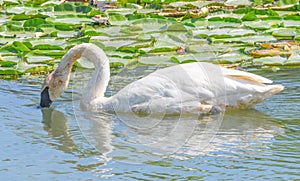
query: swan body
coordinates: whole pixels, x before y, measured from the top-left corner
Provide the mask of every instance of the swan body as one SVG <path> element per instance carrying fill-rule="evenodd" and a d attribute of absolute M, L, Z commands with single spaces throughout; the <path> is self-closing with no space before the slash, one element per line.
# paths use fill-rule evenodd
<path fill-rule="evenodd" d="M 252 107 L 258 103 L 285 89 L 282 85 L 269 85 L 272 81 L 261 76 L 241 71 L 224 68 L 220 66 L 208 63 L 200 62 L 178 65 L 158 70 L 126 86 L 116 94 L 110 97 L 103 97 L 110 77 L 109 61 L 102 49 L 93 44 L 85 43 L 74 47 L 64 56 L 61 62 L 55 70 L 47 76 L 42 87 L 41 100 L 40 107 L 49 107 L 54 100 L 62 94 L 67 87 L 74 62 L 80 57 L 84 57 L 93 62 L 95 66 L 95 70 L 92 77 L 82 95 L 81 104 L 87 109 L 121 112 L 148 113 L 162 113 L 166 114 L 189 113 L 202 112 L 206 113 L 225 108 L 230 108 L 235 109 Z"/>

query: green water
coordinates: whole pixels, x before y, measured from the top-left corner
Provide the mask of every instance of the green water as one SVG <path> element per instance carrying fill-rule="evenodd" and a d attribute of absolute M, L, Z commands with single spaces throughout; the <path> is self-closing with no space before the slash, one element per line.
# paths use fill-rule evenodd
<path fill-rule="evenodd" d="M 143 138 L 142 143 L 147 139 L 155 142 L 173 129 L 172 122 L 178 123 L 179 117 L 165 117 L 163 122 L 152 135 L 138 130 L 130 129 L 118 116 L 101 113 L 93 114 L 82 111 L 76 106 L 81 93 L 76 91 L 76 84 L 82 81 L 80 74 L 73 76 L 72 89 L 68 91 L 49 109 L 38 109 L 40 84 L 44 78 L 22 79 L 10 81 L 0 80 L 0 140 L 1 144 L 0 155 L 0 170 L 1 180 L 100 180 L 105 178 L 111 180 L 121 179 L 128 180 L 134 179 L 141 180 L 166 180 L 175 179 L 182 180 L 195 179 L 213 180 L 218 179 L 249 180 L 253 179 L 260 180 L 270 179 L 274 180 L 287 180 L 300 179 L 300 96 L 299 69 L 283 69 L 277 72 L 250 70 L 252 72 L 265 76 L 286 87 L 284 91 L 257 105 L 255 109 L 227 112 L 222 119 L 211 117 L 186 116 L 179 119 L 186 121 L 186 130 L 174 133 L 170 140 L 169 144 L 176 138 L 181 141 L 171 151 L 165 150 L 159 154 L 154 154 L 158 150 L 145 148 L 140 144 L 136 144 L 138 139 Z M 129 79 L 124 76 L 114 75 L 110 84 L 107 95 L 118 90 L 129 82 L 141 76 L 137 68 L 130 72 L 138 76 Z M 201 124 L 209 128 L 210 123 L 214 123 L 210 129 L 210 133 L 204 133 Z M 180 140 L 181 135 L 188 140 Z M 188 134 L 189 130 L 193 130 Z"/>

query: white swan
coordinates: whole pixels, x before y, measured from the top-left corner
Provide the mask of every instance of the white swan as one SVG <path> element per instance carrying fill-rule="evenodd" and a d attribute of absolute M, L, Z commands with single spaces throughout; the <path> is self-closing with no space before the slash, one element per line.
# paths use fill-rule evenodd
<path fill-rule="evenodd" d="M 168 114 L 179 113 L 215 112 L 224 107 L 229 108 L 244 108 L 251 107 L 260 102 L 285 89 L 282 85 L 267 85 L 264 83 L 272 83 L 272 81 L 263 77 L 250 73 L 224 68 L 220 66 L 208 63 L 193 63 L 178 65 L 158 70 L 128 85 L 111 97 L 103 97 L 108 85 L 110 77 L 110 72 L 109 61 L 103 50 L 93 44 L 85 43 L 74 47 L 63 57 L 61 62 L 55 70 L 47 76 L 42 87 L 40 107 L 49 107 L 67 88 L 73 64 L 79 57 L 85 57 L 94 63 L 95 69 L 92 77 L 82 95 L 81 101 L 81 105 L 89 109 L 98 109 L 109 111 L 143 113 L 164 113 Z"/>

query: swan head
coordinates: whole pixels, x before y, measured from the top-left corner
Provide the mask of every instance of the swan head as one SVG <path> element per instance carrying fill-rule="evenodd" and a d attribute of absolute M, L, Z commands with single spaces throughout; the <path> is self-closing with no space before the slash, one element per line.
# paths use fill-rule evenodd
<path fill-rule="evenodd" d="M 41 91 L 40 106 L 43 107 L 50 107 L 50 106 L 52 103 L 54 101 L 65 91 L 68 85 L 69 79 L 69 75 L 65 75 L 61 73 L 57 73 L 54 71 L 47 76 L 43 84 Z"/>

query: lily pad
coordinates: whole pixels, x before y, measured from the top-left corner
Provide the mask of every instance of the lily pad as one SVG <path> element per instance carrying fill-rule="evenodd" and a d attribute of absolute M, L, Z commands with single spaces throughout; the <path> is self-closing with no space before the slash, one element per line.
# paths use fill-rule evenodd
<path fill-rule="evenodd" d="M 0 67 L 0 76 L 14 76 L 18 77 L 18 76 L 22 75 L 22 72 L 19 71 L 12 68 L 2 67 Z"/>
<path fill-rule="evenodd" d="M 145 57 L 142 57 L 138 58 L 138 62 L 141 64 L 146 65 L 165 65 L 163 66 L 170 65 L 174 65 L 175 63 L 171 61 L 170 57 L 168 56 L 149 56 Z"/>
<path fill-rule="evenodd" d="M 43 19 L 41 18 L 33 18 L 35 19 L 30 19 L 25 21 L 23 25 L 25 27 L 36 27 L 40 25 L 48 23 Z"/>
<path fill-rule="evenodd" d="M 82 17 L 74 15 L 60 15 L 62 16 L 57 16 L 54 18 L 51 17 L 47 18 L 46 19 L 47 22 L 52 24 L 61 25 L 81 25 L 83 23 L 89 23 L 93 22 L 93 20 L 89 18 L 85 17 Z"/>
<path fill-rule="evenodd" d="M 219 43 L 241 43 L 249 45 L 254 45 L 255 43 L 264 42 L 272 41 L 276 41 L 276 37 L 275 39 L 272 35 L 261 34 L 259 35 L 250 36 L 238 37 L 231 38 L 217 39 L 213 39 L 212 42 Z"/>
<path fill-rule="evenodd" d="M 31 49 L 47 50 L 63 50 L 63 48 L 57 45 L 43 44 L 39 44 L 35 46 Z"/>
<path fill-rule="evenodd" d="M 296 31 L 292 29 L 281 29 L 273 31 L 272 35 L 277 39 L 280 40 L 288 40 L 293 39 L 296 35 Z"/>
<path fill-rule="evenodd" d="M 225 64 L 230 63 L 230 64 L 244 61 L 248 61 L 252 59 L 252 57 L 250 57 L 244 54 L 239 52 L 240 51 L 233 51 L 235 52 L 230 52 L 220 55 L 218 55 L 216 59 L 218 60 L 218 63 L 224 63 L 222 64 L 227 63 Z"/>
<path fill-rule="evenodd" d="M 279 56 L 276 56 L 272 57 L 265 57 L 254 59 L 253 58 L 253 63 L 257 65 L 284 65 L 284 64 L 287 59 Z"/>
<path fill-rule="evenodd" d="M 300 55 L 291 55 L 288 59 L 285 64 L 288 65 L 300 65 Z"/>
<path fill-rule="evenodd" d="M 16 56 L 1 56 L 0 59 L 0 67 L 12 67 L 17 64 L 20 60 L 20 57 Z"/>
<path fill-rule="evenodd" d="M 230 48 L 228 46 L 222 45 L 217 45 L 201 44 L 194 44 L 196 45 L 191 45 L 187 47 L 187 51 L 193 53 L 197 53 L 210 52 L 221 53 L 228 52 Z"/>
<path fill-rule="evenodd" d="M 247 27 L 250 27 L 252 29 L 261 31 L 266 30 L 272 28 L 278 28 L 282 23 L 282 21 L 274 20 L 261 20 L 257 21 L 246 22 L 243 24 Z"/>
<path fill-rule="evenodd" d="M 34 53 L 30 53 L 25 56 L 26 57 L 26 61 L 30 64 L 48 64 L 54 60 L 54 58 L 52 57 L 40 55 L 35 55 Z"/>
<path fill-rule="evenodd" d="M 113 15 L 109 16 L 109 23 L 112 25 L 123 25 L 128 24 L 127 19 L 125 16 L 118 14 Z"/>
<path fill-rule="evenodd" d="M 35 55 L 47 56 L 54 57 L 62 57 L 65 53 L 64 51 L 56 50 L 32 50 L 34 51 L 30 51 Z"/>
<path fill-rule="evenodd" d="M 255 13 L 255 11 L 250 11 L 252 12 L 249 12 L 242 17 L 242 20 L 245 21 L 253 21 L 258 19 Z"/>
<path fill-rule="evenodd" d="M 208 37 L 219 38 L 228 38 L 237 37 L 246 36 L 255 35 L 256 33 L 255 31 L 246 29 L 236 29 L 226 28 L 222 28 L 222 29 L 204 30 L 197 30 L 193 31 L 193 34 L 197 36 L 195 37 L 200 37 L 202 38 L 206 36 Z"/>
<path fill-rule="evenodd" d="M 132 24 L 134 25 L 138 25 L 142 27 L 143 27 L 143 32 L 145 33 L 158 31 L 162 30 L 166 30 L 168 24 L 171 24 L 168 20 L 155 18 L 144 18 L 146 19 L 141 19 L 133 21 Z"/>
<path fill-rule="evenodd" d="M 26 64 L 22 65 L 19 65 L 16 69 L 24 74 L 44 74 L 50 72 L 54 70 L 54 67 L 52 66 L 41 64 L 31 64 L 25 65 Z"/>

